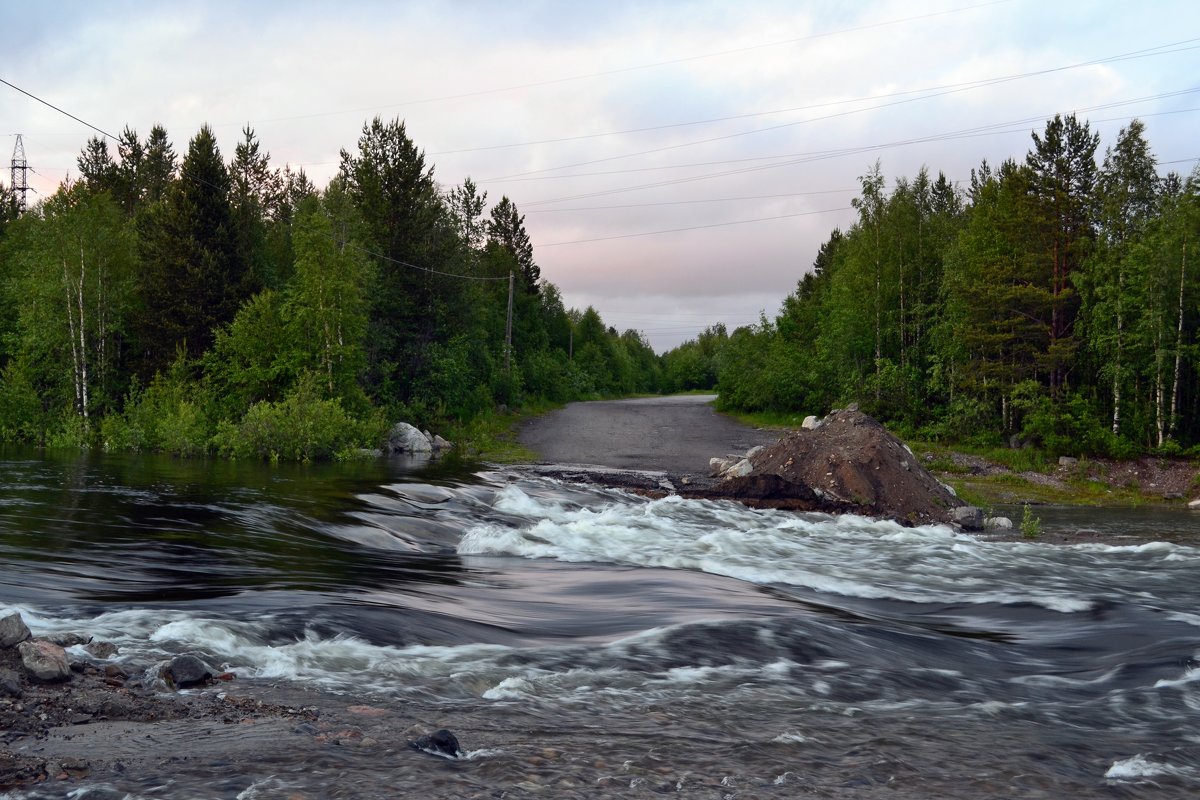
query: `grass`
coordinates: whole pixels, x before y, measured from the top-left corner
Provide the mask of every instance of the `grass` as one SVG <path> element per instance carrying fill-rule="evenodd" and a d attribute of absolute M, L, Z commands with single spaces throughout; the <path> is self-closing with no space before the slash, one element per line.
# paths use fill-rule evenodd
<path fill-rule="evenodd" d="M 529 418 L 545 413 L 562 405 L 545 402 L 526 403 L 519 412 L 492 412 L 465 422 L 451 422 L 447 428 L 446 438 L 455 443 L 464 455 L 497 463 L 529 463 L 537 460 L 537 454 L 517 442 L 517 433 L 522 423 Z"/>

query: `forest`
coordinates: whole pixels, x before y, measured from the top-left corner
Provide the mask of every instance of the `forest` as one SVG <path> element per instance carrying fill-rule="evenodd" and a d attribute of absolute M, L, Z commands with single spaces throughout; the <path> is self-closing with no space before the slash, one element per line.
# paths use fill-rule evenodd
<path fill-rule="evenodd" d="M 978 165 L 963 188 L 923 168 L 915 177 L 899 177 L 889 189 L 878 161 L 861 177 L 854 224 L 832 232 L 774 319 L 731 332 L 717 324 L 664 357 L 664 377 L 679 388 L 716 384 L 724 409 L 782 414 L 819 414 L 853 402 L 904 434 L 932 441 L 993 447 L 1032 446 L 1049 454 L 1127 457 L 1143 453 L 1200 454 L 1200 272 L 1194 244 L 1200 236 L 1200 172 L 1160 174 L 1141 121 L 1133 119 L 1099 157 L 1100 136 L 1076 116 L 1055 116 L 1033 138 L 1025 159 Z"/>
<path fill-rule="evenodd" d="M 489 206 L 486 193 L 470 180 L 444 189 L 401 120 L 366 122 L 354 150 L 342 150 L 338 173 L 320 190 L 300 171 L 276 167 L 249 126 L 226 162 L 208 125 L 198 130 L 180 158 L 166 131 L 156 124 L 144 139 L 127 126 L 110 150 L 108 137 L 92 137 L 78 156 L 78 175 L 20 215 L 12 189 L 0 185 L 0 441 L 49 446 L 290 460 L 322 460 L 377 446 L 393 421 L 404 420 L 423 426 L 466 426 L 506 408 L 660 389 L 660 361 L 639 333 L 608 328 L 595 310 L 566 309 L 557 286 L 541 278 L 521 213 L 507 196 Z"/>
<path fill-rule="evenodd" d="M 888 184 L 878 161 L 860 177 L 854 224 L 831 233 L 773 319 L 730 332 L 720 323 L 660 357 L 638 331 L 609 328 L 594 309 L 567 309 L 556 286 L 541 277 L 521 212 L 507 196 L 492 204 L 473 180 L 445 189 L 400 120 L 367 122 L 327 186 L 318 190 L 302 171 L 276 167 L 248 126 L 227 163 L 207 125 L 195 134 L 181 158 L 161 125 L 144 138 L 126 127 L 110 152 L 108 138 L 92 137 L 78 156 L 78 176 L 19 216 L 12 191 L 0 185 L 0 442 L 293 460 L 327 459 L 377 445 L 394 420 L 463 431 L 503 410 L 606 396 L 717 388 L 723 410 L 783 415 L 820 414 L 853 402 L 905 435 L 938 442 L 1037 447 L 1052 455 L 1200 454 L 1200 275 L 1193 243 L 1200 235 L 1200 171 L 1161 174 L 1140 121 L 1132 120 L 1100 156 L 1100 136 L 1076 116 L 1057 116 L 1035 133 L 1025 159 L 979 164 L 963 187 L 927 169 Z"/>

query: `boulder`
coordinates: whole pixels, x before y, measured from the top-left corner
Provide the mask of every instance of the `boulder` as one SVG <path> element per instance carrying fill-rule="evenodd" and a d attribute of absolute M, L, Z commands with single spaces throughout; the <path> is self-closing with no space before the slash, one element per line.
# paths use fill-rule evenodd
<path fill-rule="evenodd" d="M 71 670 L 67 656 L 63 648 L 49 641 L 35 639 L 21 642 L 17 645 L 23 666 L 34 679 L 43 682 L 55 682 L 65 680 L 71 676 Z"/>
<path fill-rule="evenodd" d="M 439 435 L 434 435 L 432 445 L 435 452 L 445 451 L 453 448 L 453 444 Z"/>
<path fill-rule="evenodd" d="M 710 472 L 710 477 L 719 477 L 729 469 L 736 462 L 731 459 L 716 457 L 712 457 L 709 462 Z"/>
<path fill-rule="evenodd" d="M 1077 466 L 1079 462 L 1078 458 L 1062 456 L 1058 460 L 1058 464 L 1060 467 L 1071 468 Z"/>
<path fill-rule="evenodd" d="M 900 441 L 875 420 L 854 408 L 831 412 L 817 428 L 794 430 L 756 455 L 748 473 L 726 479 L 715 487 L 712 495 L 727 497 L 759 506 L 840 513 L 847 512 L 892 519 L 908 524 L 950 523 L 950 510 L 964 504 L 926 470 Z"/>
<path fill-rule="evenodd" d="M 982 509 L 977 507 L 964 505 L 953 508 L 950 512 L 950 520 L 964 530 L 973 531 L 983 530 L 985 522 Z"/>
<path fill-rule="evenodd" d="M 177 688 L 185 688 L 205 683 L 211 680 L 216 672 L 197 656 L 188 654 L 174 658 L 163 671 L 163 678 Z"/>
<path fill-rule="evenodd" d="M 388 450 L 393 453 L 404 453 L 419 454 L 432 452 L 433 446 L 428 438 L 417 428 L 407 423 L 401 422 L 393 426 L 388 435 Z"/>
<path fill-rule="evenodd" d="M 999 516 L 1001 517 L 989 517 L 984 520 L 984 527 L 988 529 L 1008 530 L 1013 528 L 1013 523 L 1010 518 Z"/>
<path fill-rule="evenodd" d="M 765 449 L 765 445 L 759 445 L 754 447 L 753 447 L 746 452 L 744 457 L 747 459 L 753 459 L 758 455 Z"/>
<path fill-rule="evenodd" d="M 31 633 L 20 614 L 13 612 L 0 619 L 0 648 L 7 648 L 12 647 L 30 638 Z"/>
<path fill-rule="evenodd" d="M 733 479 L 745 477 L 751 474 L 753 470 L 752 462 L 748 459 L 742 459 L 721 473 L 725 479 Z"/>
<path fill-rule="evenodd" d="M 807 415 L 804 419 L 801 425 L 801 429 L 806 430 L 815 430 L 821 425 L 822 421 L 821 419 L 813 415 Z"/>

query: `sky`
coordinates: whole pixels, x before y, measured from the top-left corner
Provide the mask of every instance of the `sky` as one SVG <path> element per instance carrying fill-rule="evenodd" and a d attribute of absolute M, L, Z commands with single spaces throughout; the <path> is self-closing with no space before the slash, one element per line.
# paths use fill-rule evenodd
<path fill-rule="evenodd" d="M 973 166 L 1024 157 L 1036 132 L 1056 113 L 1075 113 L 1101 135 L 1101 153 L 1132 118 L 1140 118 L 1162 171 L 1191 172 L 1200 156 L 1200 3 L 1167 0 L 1138 3 L 1041 0 L 807 0 L 456 2 L 118 2 L 23 3 L 6 7 L 0 78 L 111 135 L 129 125 L 144 138 L 155 122 L 164 125 L 180 156 L 202 124 L 211 124 L 227 160 L 249 124 L 276 166 L 301 167 L 322 189 L 372 117 L 401 118 L 446 191 L 470 176 L 493 203 L 508 195 L 523 215 L 543 277 L 558 285 L 568 307 L 594 306 L 611 327 L 641 330 L 660 352 L 719 322 L 731 329 L 774 316 L 834 229 L 852 226 L 859 179 L 878 161 L 889 185 L 924 168 L 965 186 Z M 21 133 L 36 201 L 78 170 L 75 159 L 95 130 L 0 83 L 0 157 L 6 164 Z"/>

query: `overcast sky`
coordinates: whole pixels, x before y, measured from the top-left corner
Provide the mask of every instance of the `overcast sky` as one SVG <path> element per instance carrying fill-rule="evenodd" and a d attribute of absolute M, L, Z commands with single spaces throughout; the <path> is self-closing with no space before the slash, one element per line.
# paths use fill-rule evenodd
<path fill-rule="evenodd" d="M 227 161 L 244 125 L 251 124 L 275 165 L 301 166 L 320 188 L 337 169 L 339 149 L 353 150 L 366 119 L 401 117 L 445 189 L 472 177 L 493 203 L 507 194 L 524 214 L 543 276 L 560 286 L 568 306 L 594 305 L 611 326 L 642 329 L 660 352 L 721 321 L 732 327 L 774 315 L 833 228 L 851 225 L 858 178 L 879 158 L 889 184 L 922 168 L 962 182 L 982 159 L 1024 158 L 1033 132 L 1055 113 L 1077 113 L 1101 133 L 1101 152 L 1132 117 L 1142 118 L 1162 171 L 1190 172 L 1200 152 L 1200 5 L 1194 1 L 1094 2 L 949 0 L 640 2 L 353 2 L 26 3 L 6 8 L 0 77 L 113 135 L 128 124 L 143 136 L 162 122 L 181 156 L 200 125 L 211 123 Z M 0 84 L 0 155 L 6 163 L 20 132 L 38 198 L 77 171 L 76 156 L 94 131 Z"/>

